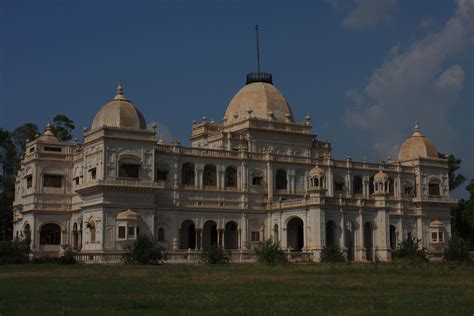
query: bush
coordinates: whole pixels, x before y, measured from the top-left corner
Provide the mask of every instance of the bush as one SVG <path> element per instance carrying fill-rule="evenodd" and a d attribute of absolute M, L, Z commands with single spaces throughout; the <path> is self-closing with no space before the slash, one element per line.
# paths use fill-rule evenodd
<path fill-rule="evenodd" d="M 58 256 L 44 255 L 36 257 L 33 257 L 32 262 L 32 263 L 37 264 L 58 264 L 67 265 L 76 264 L 78 263 L 76 259 L 74 258 L 75 252 L 70 248 L 68 248 L 64 253 L 62 256 Z"/>
<path fill-rule="evenodd" d="M 409 238 L 405 240 L 400 242 L 399 243 L 398 248 L 392 252 L 392 257 L 395 259 L 421 260 L 426 261 L 428 260 L 426 253 L 424 248 L 420 246 L 421 240 L 414 238 Z"/>
<path fill-rule="evenodd" d="M 162 248 L 156 246 L 154 242 L 147 236 L 139 236 L 132 247 L 128 248 L 126 252 L 122 258 L 123 262 L 130 264 L 140 264 L 144 265 L 149 264 L 159 264 L 163 261 L 165 257 L 164 252 Z"/>
<path fill-rule="evenodd" d="M 29 262 L 30 244 L 30 239 L 28 238 L 21 241 L 17 239 L 10 241 L 0 241 L 0 264 L 16 264 L 27 263 Z"/>
<path fill-rule="evenodd" d="M 209 264 L 223 264 L 231 262 L 230 251 L 222 249 L 216 245 L 211 245 L 210 247 L 206 247 L 199 253 L 198 260 L 201 262 Z"/>
<path fill-rule="evenodd" d="M 271 238 L 261 243 L 254 249 L 257 257 L 258 262 L 269 265 L 274 266 L 280 264 L 286 263 L 287 259 L 285 254 L 281 248 L 280 250 L 280 245 L 278 241 L 275 241 Z"/>
<path fill-rule="evenodd" d="M 469 241 L 462 239 L 459 235 L 455 235 L 448 241 L 448 248 L 444 254 L 444 259 L 447 261 L 472 261 L 471 257 L 469 253 L 470 245 Z"/>
<path fill-rule="evenodd" d="M 340 249 L 339 247 L 335 246 L 331 246 L 327 247 L 324 247 L 321 252 L 321 262 L 346 262 L 344 254 Z"/>

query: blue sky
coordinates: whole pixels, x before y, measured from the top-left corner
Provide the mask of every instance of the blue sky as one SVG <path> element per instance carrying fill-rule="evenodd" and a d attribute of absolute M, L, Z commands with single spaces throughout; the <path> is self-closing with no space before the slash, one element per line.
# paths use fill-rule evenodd
<path fill-rule="evenodd" d="M 90 127 L 94 115 L 114 94 L 118 79 L 123 81 L 126 94 L 143 113 L 148 122 L 158 121 L 164 136 L 185 142 L 191 130 L 191 122 L 205 116 L 220 121 L 231 98 L 243 86 L 245 74 L 256 69 L 254 26 L 260 24 L 262 70 L 273 73 L 275 83 L 291 105 L 297 120 L 302 121 L 306 112 L 312 115 L 315 134 L 322 139 L 332 139 L 335 158 L 344 159 L 348 155 L 360 161 L 365 155 L 372 161 L 396 155 L 401 142 L 411 134 L 415 121 L 420 119 L 422 130 L 442 152 L 454 153 L 464 161 L 462 172 L 471 178 L 474 174 L 473 126 L 474 82 L 474 0 L 421 0 L 323 0 L 317 1 L 3 1 L 0 10 L 0 86 L 1 128 L 12 129 L 26 122 L 34 122 L 41 128 L 57 113 L 64 113 L 75 121 L 79 139 L 83 126 Z"/>

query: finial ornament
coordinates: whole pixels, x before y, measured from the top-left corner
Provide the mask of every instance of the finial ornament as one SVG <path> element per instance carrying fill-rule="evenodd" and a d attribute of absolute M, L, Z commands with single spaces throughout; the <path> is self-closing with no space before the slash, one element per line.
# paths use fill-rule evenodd
<path fill-rule="evenodd" d="M 123 88 L 122 81 L 120 81 L 118 82 L 117 93 L 119 95 L 123 95 Z"/>
<path fill-rule="evenodd" d="M 420 130 L 420 125 L 418 120 L 416 120 L 415 129 L 416 132 L 419 132 Z"/>
<path fill-rule="evenodd" d="M 257 55 L 257 72 L 260 73 L 260 60 L 259 43 L 259 26 L 258 23 L 255 27 L 256 33 Z"/>

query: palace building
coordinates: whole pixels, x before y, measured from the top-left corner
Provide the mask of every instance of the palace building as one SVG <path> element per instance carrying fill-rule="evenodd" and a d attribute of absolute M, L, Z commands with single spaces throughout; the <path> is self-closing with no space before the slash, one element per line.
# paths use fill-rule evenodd
<path fill-rule="evenodd" d="M 115 97 L 96 113 L 90 129 L 84 129 L 83 143 L 58 141 L 49 125 L 43 134 L 28 142 L 17 177 L 14 207 L 14 234 L 19 238 L 30 236 L 33 253 L 59 253 L 70 247 L 81 254 L 98 256 L 121 252 L 140 235 L 147 235 L 171 253 L 194 253 L 214 243 L 235 253 L 250 252 L 260 242 L 272 237 L 289 253 L 308 253 L 315 262 L 319 260 L 321 251 L 325 246 L 336 245 L 353 261 L 390 260 L 392 251 L 403 239 L 417 237 L 430 253 L 441 253 L 451 235 L 450 209 L 456 201 L 450 199 L 447 159 L 438 157 L 438 151 L 431 141 L 423 135 L 418 124 L 400 148 L 398 159 L 385 162 L 354 161 L 349 157 L 339 161 L 332 156 L 331 142 L 318 139 L 313 133 L 310 115 L 297 122 L 286 99 L 274 85 L 271 74 L 259 72 L 247 75 L 246 83 L 232 99 L 227 107 L 222 123 L 204 119 L 200 122 L 193 122 L 189 148 L 176 141 L 169 143 L 155 137 L 156 124 L 148 129 L 146 118 L 125 95 L 120 84 Z"/>

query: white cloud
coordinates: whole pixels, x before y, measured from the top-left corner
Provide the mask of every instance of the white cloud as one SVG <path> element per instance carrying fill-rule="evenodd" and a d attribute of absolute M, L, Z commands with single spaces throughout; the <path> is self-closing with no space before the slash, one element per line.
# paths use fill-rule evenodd
<path fill-rule="evenodd" d="M 458 65 L 447 67 L 443 64 L 449 61 L 449 57 L 457 55 L 472 43 L 471 39 L 474 34 L 474 0 L 458 0 L 456 12 L 446 23 L 440 32 L 426 36 L 412 44 L 406 51 L 400 52 L 397 45 L 389 53 L 384 63 L 371 75 L 363 93 L 362 98 L 352 91 L 349 95 L 353 101 L 354 105 L 346 110 L 346 122 L 348 126 L 354 126 L 369 131 L 377 151 L 383 151 L 387 154 L 396 154 L 396 146 L 408 136 L 416 119 L 422 120 L 422 130 L 434 140 L 441 150 L 452 150 L 452 141 L 454 137 L 454 128 L 449 125 L 448 118 L 451 109 L 455 105 L 464 81 L 464 70 Z M 360 99 L 366 99 L 362 105 Z"/>
<path fill-rule="evenodd" d="M 390 20 L 390 12 L 396 4 L 396 0 L 356 0 L 356 6 L 349 16 L 344 19 L 343 24 L 346 27 L 356 29 L 362 29 L 374 26 L 382 22 L 386 22 Z"/>
<path fill-rule="evenodd" d="M 458 65 L 455 65 L 450 68 L 444 71 L 439 77 L 437 81 L 437 85 L 441 88 L 450 89 L 460 90 L 462 87 L 464 79 L 464 72 L 462 68 Z"/>

